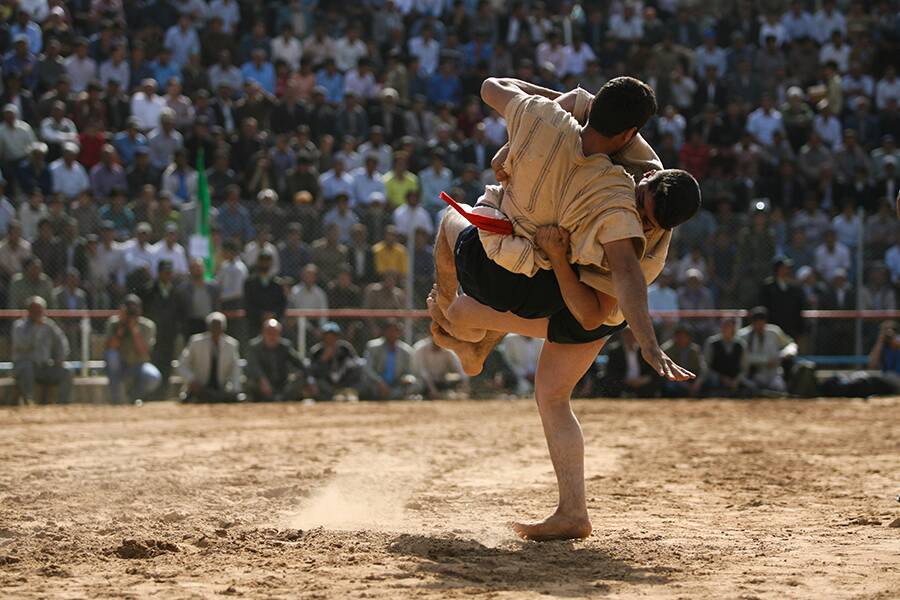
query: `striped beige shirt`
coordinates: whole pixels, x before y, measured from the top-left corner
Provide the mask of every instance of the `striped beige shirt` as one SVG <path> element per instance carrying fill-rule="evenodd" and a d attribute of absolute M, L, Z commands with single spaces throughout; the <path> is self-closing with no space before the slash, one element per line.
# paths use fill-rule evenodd
<path fill-rule="evenodd" d="M 635 204 L 634 183 L 644 172 L 662 168 L 661 161 L 640 134 L 611 158 L 601 154 L 584 157 L 581 145 L 581 123 L 586 121 L 592 95 L 582 90 L 576 97 L 575 118 L 554 102 L 537 96 L 523 96 L 510 102 L 505 110 L 510 140 L 510 152 L 505 168 L 512 176 L 506 187 L 488 185 L 479 204 L 495 207 L 514 224 L 514 236 L 504 236 L 481 231 L 480 237 L 489 257 L 508 270 L 532 276 L 540 269 L 550 269 L 550 263 L 546 256 L 533 242 L 534 231 L 538 225 L 557 224 L 571 232 L 570 262 L 580 265 L 580 280 L 597 290 L 615 296 L 611 275 L 603 251 L 603 244 L 624 239 L 635 240 L 645 278 L 649 285 L 663 269 L 671 237 L 671 231 L 643 226 Z M 607 324 L 619 324 L 625 317 L 617 307 L 607 320 Z"/>

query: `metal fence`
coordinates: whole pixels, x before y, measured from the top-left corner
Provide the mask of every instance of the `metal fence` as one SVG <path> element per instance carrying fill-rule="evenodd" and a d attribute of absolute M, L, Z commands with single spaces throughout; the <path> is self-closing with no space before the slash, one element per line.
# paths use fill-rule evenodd
<path fill-rule="evenodd" d="M 300 355 L 305 355 L 312 342 L 311 331 L 315 329 L 314 324 L 324 319 L 346 322 L 360 322 L 390 319 L 401 319 L 406 321 L 406 341 L 413 344 L 416 336 L 427 336 L 427 321 L 431 318 L 426 310 L 377 310 L 355 309 L 307 310 L 289 309 L 285 315 L 285 320 L 292 325 L 285 333 L 294 340 Z M 118 311 L 106 310 L 48 310 L 45 315 L 57 321 L 70 338 L 70 365 L 83 375 L 102 368 L 102 346 L 104 339 L 102 324 Z M 803 312 L 803 317 L 815 323 L 819 322 L 850 321 L 856 325 L 857 336 L 861 335 L 864 324 L 890 319 L 900 319 L 900 311 L 810 310 Z M 650 311 L 653 319 L 674 322 L 732 318 L 743 319 L 749 315 L 747 310 L 719 310 Z M 0 325 L 8 330 L 11 321 L 26 316 L 25 310 L 0 310 Z M 844 364 L 859 364 L 864 352 L 858 351 L 854 356 L 834 357 L 827 362 L 838 363 L 844 358 Z M 240 322 L 244 315 L 244 310 L 226 311 L 230 319 Z M 0 356 L 0 363 L 8 363 L 12 359 L 8 344 Z M 862 343 L 858 337 L 857 348 Z"/>

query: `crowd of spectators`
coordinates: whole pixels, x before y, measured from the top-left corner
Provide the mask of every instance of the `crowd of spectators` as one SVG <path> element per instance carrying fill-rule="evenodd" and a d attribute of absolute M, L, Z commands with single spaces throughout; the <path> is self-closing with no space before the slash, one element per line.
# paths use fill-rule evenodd
<path fill-rule="evenodd" d="M 896 309 L 895 287 L 900 281 L 900 235 L 893 207 L 899 189 L 900 13 L 897 1 L 684 2 L 606 2 L 467 0 L 365 0 L 354 2 L 211 0 L 14 0 L 0 4 L 1 73 L 0 301 L 8 308 L 26 308 L 36 295 L 49 307 L 116 309 L 134 295 L 157 332 L 146 357 L 158 373 L 144 373 L 148 381 L 168 379 L 180 347 L 209 329 L 209 314 L 245 307 L 247 318 L 227 325 L 243 356 L 276 323 L 288 331 L 285 308 L 402 308 L 422 305 L 433 278 L 431 240 L 441 211 L 440 190 L 472 204 L 493 176 L 489 161 L 506 139 L 504 119 L 479 102 L 479 87 L 486 76 L 513 76 L 563 91 L 579 85 L 593 92 L 614 75 L 637 75 L 655 88 L 661 110 L 642 130 L 667 167 L 683 167 L 700 180 L 705 208 L 675 233 L 667 272 L 651 289 L 651 308 L 769 308 L 772 322 L 796 340 L 802 352 L 849 354 L 853 335 L 838 335 L 841 324 L 814 327 L 797 316 L 803 308 Z M 312 323 L 309 350 L 334 360 L 345 352 L 366 353 L 371 341 L 390 339 L 384 323 L 345 320 Z M 189 243 L 200 215 L 198 167 L 204 169 L 212 201 L 214 280 L 208 280 Z M 527 386 L 529 370 L 516 361 L 513 341 L 490 372 L 513 388 Z M 690 332 L 661 321 L 659 330 L 680 349 L 686 335 L 705 340 L 718 326 L 709 321 L 692 322 Z M 72 349 L 78 325 L 60 323 Z M 134 375 L 130 357 L 121 367 L 121 376 Z M 376 345 L 368 354 L 375 365 L 383 352 Z M 377 394 L 397 395 L 396 385 L 385 385 Z M 864 289 L 854 286 L 860 267 L 864 273 Z M 869 327 L 867 344 L 879 336 Z"/>

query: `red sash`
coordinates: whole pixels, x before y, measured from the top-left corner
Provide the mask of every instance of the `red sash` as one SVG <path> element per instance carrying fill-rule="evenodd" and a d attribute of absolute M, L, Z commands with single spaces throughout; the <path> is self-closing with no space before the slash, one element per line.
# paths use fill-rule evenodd
<path fill-rule="evenodd" d="M 442 191 L 439 197 L 454 209 L 470 223 L 480 230 L 502 235 L 513 235 L 513 226 L 511 221 L 503 219 L 498 219 L 479 214 L 475 214 L 465 210 L 453 199 L 447 193 Z"/>

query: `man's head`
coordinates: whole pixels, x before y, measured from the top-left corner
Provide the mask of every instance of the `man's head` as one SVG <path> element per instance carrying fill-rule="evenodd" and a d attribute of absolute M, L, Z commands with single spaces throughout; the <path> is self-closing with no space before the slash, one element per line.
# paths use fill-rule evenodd
<path fill-rule="evenodd" d="M 173 264 L 171 260 L 165 259 L 159 261 L 157 268 L 158 278 L 159 282 L 168 285 L 173 280 Z"/>
<path fill-rule="evenodd" d="M 26 278 L 31 281 L 34 282 L 38 280 L 43 272 L 43 262 L 38 258 L 33 256 L 23 261 L 23 271 Z"/>
<path fill-rule="evenodd" d="M 136 294 L 129 294 L 123 299 L 122 307 L 126 315 L 133 317 L 139 317 L 142 313 L 142 301 Z"/>
<path fill-rule="evenodd" d="M 198 282 L 204 280 L 205 270 L 205 263 L 202 258 L 196 257 L 191 260 L 189 266 L 189 273 L 191 280 Z"/>
<path fill-rule="evenodd" d="M 637 207 L 642 219 L 664 229 L 672 229 L 693 217 L 699 210 L 701 203 L 701 193 L 698 183 L 688 172 L 677 169 L 663 169 L 665 170 L 647 172 L 637 185 L 635 190 Z"/>
<path fill-rule="evenodd" d="M 41 296 L 32 296 L 27 301 L 28 319 L 34 323 L 40 323 L 43 321 L 46 308 L 46 302 Z"/>
<path fill-rule="evenodd" d="M 386 322 L 383 331 L 384 337 L 387 342 L 392 345 L 396 343 L 399 339 L 401 334 L 401 329 L 399 323 L 393 319 Z"/>
<path fill-rule="evenodd" d="M 596 95 L 591 106 L 588 122 L 588 126 L 607 138 L 615 138 L 621 147 L 631 139 L 658 110 L 655 94 L 650 86 L 632 77 L 616 77 L 607 82 Z"/>
<path fill-rule="evenodd" d="M 315 286 L 317 282 L 318 274 L 318 268 L 313 264 L 311 263 L 306 265 L 303 269 L 301 276 L 303 282 L 306 286 L 311 287 Z"/>
<path fill-rule="evenodd" d="M 340 339 L 341 329 L 339 325 L 332 321 L 327 321 L 321 328 L 323 344 L 327 347 L 334 347 Z"/>
<path fill-rule="evenodd" d="M 764 331 L 768 322 L 768 318 L 769 314 L 767 309 L 763 306 L 757 306 L 751 310 L 751 326 L 754 332 L 759 334 Z"/>
<path fill-rule="evenodd" d="M 278 320 L 273 318 L 265 321 L 262 327 L 262 337 L 264 345 L 269 348 L 273 348 L 279 345 L 281 339 L 282 325 Z"/>
<path fill-rule="evenodd" d="M 686 348 L 691 344 L 692 338 L 692 334 L 690 328 L 684 324 L 679 324 L 674 331 L 673 342 L 679 348 Z"/>
<path fill-rule="evenodd" d="M 720 332 L 724 340 L 729 341 L 733 340 L 735 336 L 736 332 L 736 324 L 734 319 L 730 318 L 724 318 L 720 323 Z"/>
<path fill-rule="evenodd" d="M 227 320 L 224 314 L 220 312 L 211 312 L 206 318 L 207 328 L 214 340 L 218 340 L 225 330 L 227 324 Z"/>

